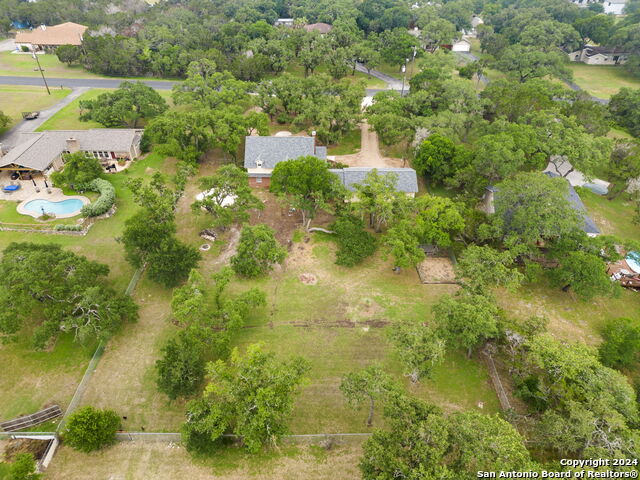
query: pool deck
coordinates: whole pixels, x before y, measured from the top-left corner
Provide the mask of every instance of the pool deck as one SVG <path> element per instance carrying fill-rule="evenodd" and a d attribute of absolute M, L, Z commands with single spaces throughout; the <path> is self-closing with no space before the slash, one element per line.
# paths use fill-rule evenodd
<path fill-rule="evenodd" d="M 86 197 L 78 195 L 74 195 L 70 196 L 64 195 L 61 189 L 52 187 L 48 190 L 52 193 L 47 193 L 47 189 L 42 189 L 39 193 L 34 191 L 31 195 L 23 200 L 17 207 L 17 212 L 24 215 L 28 215 L 34 218 L 38 218 L 43 214 L 40 212 L 35 212 L 25 209 L 25 205 L 29 202 L 35 200 L 47 200 L 51 202 L 59 202 L 71 199 L 78 199 L 85 205 L 89 204 L 90 200 Z M 79 215 L 80 211 L 79 210 L 75 212 L 64 214 L 55 214 L 55 219 L 71 218 Z"/>

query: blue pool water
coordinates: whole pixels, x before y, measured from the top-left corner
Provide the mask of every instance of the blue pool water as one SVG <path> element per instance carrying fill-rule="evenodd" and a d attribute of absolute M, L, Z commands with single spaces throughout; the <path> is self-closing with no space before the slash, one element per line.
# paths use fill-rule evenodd
<path fill-rule="evenodd" d="M 78 212 L 80 211 L 84 204 L 80 199 L 69 199 L 57 202 L 52 202 L 48 200 L 43 200 L 40 199 L 36 200 L 32 200 L 24 205 L 25 209 L 42 215 L 43 209 L 45 213 L 62 214 L 68 214 Z"/>

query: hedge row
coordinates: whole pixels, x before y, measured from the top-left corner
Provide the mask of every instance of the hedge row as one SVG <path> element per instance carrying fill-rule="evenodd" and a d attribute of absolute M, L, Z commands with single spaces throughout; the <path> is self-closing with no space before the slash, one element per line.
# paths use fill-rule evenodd
<path fill-rule="evenodd" d="M 99 178 L 97 178 L 86 185 L 85 190 L 94 191 L 100 193 L 100 197 L 94 202 L 82 207 L 81 214 L 85 217 L 92 217 L 101 215 L 109 211 L 115 202 L 115 188 L 109 181 Z"/>
<path fill-rule="evenodd" d="M 73 224 L 59 224 L 55 226 L 54 230 L 57 231 L 79 231 L 83 230 L 81 225 Z"/>

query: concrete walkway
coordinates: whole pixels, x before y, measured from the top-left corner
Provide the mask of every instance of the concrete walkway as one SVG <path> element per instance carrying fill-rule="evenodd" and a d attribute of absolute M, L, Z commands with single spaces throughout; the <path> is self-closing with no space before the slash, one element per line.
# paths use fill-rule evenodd
<path fill-rule="evenodd" d="M 90 89 L 87 87 L 80 87 L 72 90 L 72 92 L 59 102 L 46 110 L 41 111 L 39 117 L 33 120 L 24 120 L 14 127 L 0 136 L 0 142 L 6 147 L 12 148 L 17 144 L 20 133 L 26 133 L 33 132 L 44 123 L 44 122 L 81 95 Z"/>

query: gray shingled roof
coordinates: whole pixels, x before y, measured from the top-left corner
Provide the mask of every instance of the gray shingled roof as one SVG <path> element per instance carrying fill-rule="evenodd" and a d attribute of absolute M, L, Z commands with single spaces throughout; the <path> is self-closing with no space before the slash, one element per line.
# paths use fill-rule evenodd
<path fill-rule="evenodd" d="M 337 175 L 344 186 L 350 191 L 355 191 L 354 184 L 361 184 L 365 183 L 366 176 L 373 170 L 377 170 L 380 175 L 386 175 L 392 173 L 397 176 L 397 182 L 396 186 L 398 191 L 409 193 L 418 193 L 417 176 L 415 170 L 408 168 L 383 168 L 361 167 L 351 167 L 342 169 L 330 169 L 331 172 Z"/>
<path fill-rule="evenodd" d="M 18 145 L 0 159 L 0 168 L 13 164 L 28 168 L 42 171 L 47 169 L 55 158 L 59 156 L 67 147 L 66 140 L 72 138 L 76 139 L 81 150 L 88 151 L 102 151 L 125 152 L 130 151 L 131 147 L 140 141 L 142 130 L 132 129 L 91 129 L 87 130 L 56 130 L 32 133 L 22 133 L 19 138 Z"/>
<path fill-rule="evenodd" d="M 568 199 L 572 207 L 577 211 L 581 213 L 584 221 L 584 224 L 582 228 L 585 233 L 597 235 L 601 233 L 592 218 L 588 216 L 586 207 L 572 185 L 565 179 L 568 184 Z M 553 172 L 548 171 L 543 173 L 551 178 L 562 178 L 561 176 Z"/>
<path fill-rule="evenodd" d="M 257 168 L 257 161 L 262 160 L 262 168 L 267 169 L 273 169 L 279 162 L 298 158 L 302 156 L 315 156 L 321 159 L 326 159 L 327 152 L 325 147 L 315 147 L 315 141 L 314 137 L 291 136 L 287 137 L 265 136 L 247 136 L 245 146 L 244 167 L 248 169 L 251 168 Z"/>

